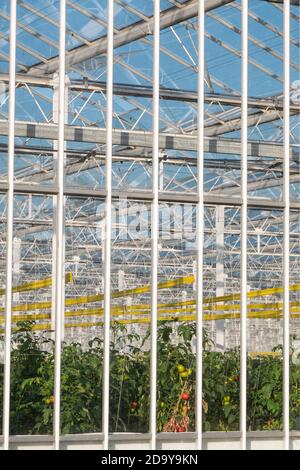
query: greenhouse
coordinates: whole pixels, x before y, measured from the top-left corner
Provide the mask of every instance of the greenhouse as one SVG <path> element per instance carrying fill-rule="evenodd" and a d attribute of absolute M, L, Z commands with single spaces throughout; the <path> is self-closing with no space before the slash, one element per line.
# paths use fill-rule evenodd
<path fill-rule="evenodd" d="M 84 450 L 208 450 L 225 449 L 300 450 L 300 71 L 299 0 L 1 0 L 0 5 L 0 415 L 1 449 Z"/>

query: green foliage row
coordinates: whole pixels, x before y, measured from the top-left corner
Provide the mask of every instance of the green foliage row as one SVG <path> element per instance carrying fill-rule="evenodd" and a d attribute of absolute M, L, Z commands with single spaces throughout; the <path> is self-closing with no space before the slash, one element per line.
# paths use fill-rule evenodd
<path fill-rule="evenodd" d="M 13 336 L 11 363 L 11 434 L 52 434 L 54 374 L 54 343 L 46 334 L 32 332 L 30 324 L 23 324 Z M 146 432 L 149 427 L 149 380 L 150 353 L 147 347 L 148 334 L 141 336 L 128 333 L 125 326 L 117 325 L 112 330 L 110 358 L 110 431 L 115 432 Z M 174 328 L 163 322 L 158 329 L 157 426 L 159 431 L 164 430 L 172 417 L 175 424 L 188 415 L 188 424 L 184 430 L 194 431 L 195 415 L 195 354 L 192 348 L 192 343 L 195 336 L 195 323 L 181 323 L 176 326 L 176 337 L 174 341 Z M 95 337 L 85 349 L 78 343 L 64 344 L 62 351 L 61 390 L 61 423 L 62 433 L 86 433 L 99 432 L 101 428 L 103 339 Z M 204 430 L 237 430 L 239 426 L 239 349 L 229 350 L 223 354 L 213 351 L 211 342 L 204 331 L 203 376 L 203 420 Z M 268 357 L 248 358 L 248 426 L 249 430 L 282 429 L 282 358 Z M 291 365 L 290 412 L 291 416 L 290 427 L 295 430 L 296 417 L 300 415 L 300 365 Z M 189 391 L 189 399 L 185 401 L 180 397 L 183 391 Z M 3 387 L 3 364 L 1 367 L 0 388 Z M 183 368 L 190 373 L 179 373 Z"/>

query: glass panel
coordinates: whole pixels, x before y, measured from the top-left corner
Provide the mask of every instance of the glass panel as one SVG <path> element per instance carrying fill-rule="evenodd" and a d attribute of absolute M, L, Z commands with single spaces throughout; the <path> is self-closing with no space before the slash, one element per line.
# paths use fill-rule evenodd
<path fill-rule="evenodd" d="M 150 348 L 150 342 L 151 294 L 150 290 L 151 284 L 151 208 L 150 204 L 120 197 L 113 205 L 112 262 L 111 281 L 112 285 L 111 330 L 110 381 L 110 432 L 148 432 L 149 426 Z"/>
<path fill-rule="evenodd" d="M 240 339 L 240 317 L 239 313 L 240 305 L 239 299 L 240 293 L 240 209 L 222 206 L 214 207 L 205 207 L 204 270 L 204 332 L 203 389 L 204 393 L 203 412 L 203 426 L 205 431 L 233 431 L 239 429 L 240 387 L 239 383 L 240 361 L 239 351 Z"/>
<path fill-rule="evenodd" d="M 282 430 L 283 401 L 282 394 L 282 351 L 283 337 L 282 302 L 283 298 L 282 291 L 282 242 L 283 212 L 272 210 L 248 210 L 248 224 L 249 228 L 248 237 L 248 294 L 249 298 L 248 304 L 248 430 Z"/>
<path fill-rule="evenodd" d="M 65 252 L 65 274 L 72 274 L 72 281 L 65 284 L 65 313 L 64 317 L 61 383 L 61 426 L 63 434 L 100 432 L 102 415 L 102 348 L 103 334 L 102 330 L 103 312 L 103 260 L 102 239 L 103 201 L 95 198 L 84 198 L 68 197 L 66 201 Z"/>
<path fill-rule="evenodd" d="M 51 196 L 25 195 L 15 195 L 14 200 L 13 267 L 13 316 L 11 356 L 11 394 L 10 417 L 11 434 L 48 434 L 52 432 L 53 403 L 54 358 L 53 353 L 54 344 L 51 329 L 52 285 L 52 263 L 53 215 L 53 201 Z"/>
<path fill-rule="evenodd" d="M 158 356 L 157 431 L 162 432 L 186 432 L 195 430 L 195 333 L 196 329 L 195 320 L 195 270 L 196 248 L 195 243 L 196 227 L 195 206 L 190 204 L 174 204 L 160 204 L 159 270 L 158 297 Z"/>
<path fill-rule="evenodd" d="M 290 272 L 290 284 L 291 288 L 290 295 L 290 339 L 291 343 L 290 370 L 290 428 L 293 430 L 300 430 L 300 333 L 299 335 L 300 327 L 300 309 L 299 274 L 300 234 L 300 216 L 299 211 L 290 211 L 290 231 L 291 235 L 290 256 L 290 263 L 291 267 Z"/>

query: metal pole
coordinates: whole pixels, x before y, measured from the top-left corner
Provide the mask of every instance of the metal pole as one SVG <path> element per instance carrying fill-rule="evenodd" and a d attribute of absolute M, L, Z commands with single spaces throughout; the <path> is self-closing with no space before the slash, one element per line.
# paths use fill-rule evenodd
<path fill-rule="evenodd" d="M 204 103 L 204 87 L 205 65 L 205 0 L 198 0 L 198 86 L 197 90 L 198 98 L 198 105 L 197 109 L 198 113 L 197 148 L 197 192 L 198 198 L 196 220 L 196 242 L 197 246 L 196 251 L 197 255 L 196 264 L 196 422 L 197 444 L 197 449 L 202 450 L 202 403 L 203 387 L 202 378 L 203 368 L 202 364 L 203 360 L 203 284 L 204 280 L 203 271 L 203 255 L 204 233 L 204 114 L 205 110 Z"/>
<path fill-rule="evenodd" d="M 6 260 L 6 286 L 5 309 L 5 339 L 4 362 L 4 383 L 3 406 L 3 449 L 8 451 L 9 447 L 10 406 L 10 383 L 11 361 L 11 334 L 12 312 L 12 277 L 13 255 L 13 210 L 14 188 L 14 154 L 15 146 L 14 142 L 15 138 L 15 96 L 16 74 L 16 20 L 17 0 L 11 0 L 10 5 L 10 51 L 9 58 L 10 62 L 9 77 L 9 108 L 8 123 L 9 127 L 8 132 L 8 180 L 7 203 Z"/>
<path fill-rule="evenodd" d="M 52 80 L 53 86 L 53 122 L 58 125 L 60 104 L 60 88 L 59 73 L 56 73 Z M 55 301 L 56 277 L 57 279 L 56 270 L 56 256 L 53 256 L 52 261 L 52 298 L 53 300 L 51 308 L 51 329 L 55 330 L 55 314 L 56 308 Z M 59 143 L 58 140 L 53 140 L 53 157 L 54 179 L 56 186 L 59 186 L 58 181 L 58 154 L 57 152 Z M 56 227 L 57 217 L 57 201 L 54 197 L 53 202 L 54 221 L 53 226 L 52 249 L 52 253 L 56 254 L 56 237 L 57 231 Z M 65 92 L 64 97 L 65 104 L 64 106 L 65 114 L 64 122 L 68 125 L 68 90 L 69 80 L 65 74 Z M 62 312 L 62 334 L 61 338 L 63 341 L 64 335 L 64 312 Z M 65 152 L 67 148 L 65 140 L 64 145 L 64 158 L 66 162 L 66 154 Z M 65 243 L 63 243 L 63 247 L 65 250 Z M 63 259 L 65 259 L 65 255 L 63 253 Z"/>
<path fill-rule="evenodd" d="M 289 158 L 290 106 L 290 0 L 284 0 L 283 20 L 284 46 L 284 117 L 283 115 L 284 137 L 283 186 L 283 200 L 284 204 L 283 227 L 283 421 L 284 443 L 284 450 L 289 450 L 289 358 L 289 267 L 289 236 L 290 216 L 289 212 L 290 208 L 290 194 L 289 190 L 290 180 Z"/>
<path fill-rule="evenodd" d="M 152 207 L 152 228 L 151 232 L 152 242 L 151 284 L 151 346 L 150 369 L 150 423 L 151 445 L 152 450 L 156 450 L 156 415 L 157 377 L 157 301 L 158 265 L 158 244 L 159 222 L 159 204 L 158 200 L 159 184 L 159 77 L 160 55 L 160 0 L 154 0 L 154 20 L 153 43 L 153 137 L 152 160 L 152 190 L 153 194 Z"/>
<path fill-rule="evenodd" d="M 242 121 L 241 134 L 241 197 L 242 201 L 241 212 L 241 279 L 240 320 L 240 420 L 241 442 L 241 449 L 246 451 L 247 442 L 246 438 L 247 428 L 247 154 L 248 132 L 248 0 L 242 0 L 242 25 L 241 80 L 241 117 Z"/>
<path fill-rule="evenodd" d="M 58 140 L 57 163 L 57 176 L 58 192 L 56 198 L 56 220 L 55 224 L 56 234 L 56 250 L 54 254 L 56 263 L 55 296 L 55 357 L 54 380 L 54 398 L 55 396 L 53 425 L 54 437 L 54 449 L 59 451 L 60 443 L 60 411 L 61 389 L 61 355 L 62 327 L 64 308 L 64 140 L 65 112 L 65 46 L 66 24 L 66 0 L 60 0 L 60 16 L 59 55 L 59 88 L 58 111 Z"/>
<path fill-rule="evenodd" d="M 224 206 L 219 204 L 216 208 L 216 296 L 224 296 L 224 284 L 225 280 L 224 278 L 225 274 L 224 269 Z M 223 319 L 221 320 L 216 320 L 216 350 L 220 352 L 224 352 L 225 346 L 225 320 Z"/>
<path fill-rule="evenodd" d="M 53 226 L 52 249 L 53 256 L 52 259 L 52 287 L 51 296 L 52 300 L 51 311 L 51 330 L 55 331 L 56 305 L 55 301 L 56 295 L 56 249 L 56 240 L 57 230 L 56 226 L 57 218 L 57 200 L 56 195 L 53 199 L 53 211 L 54 217 Z M 52 108 L 53 122 L 58 124 L 59 116 L 59 75 L 57 72 L 53 77 L 53 101 Z M 58 141 L 54 139 L 53 144 L 53 149 L 55 150 L 53 153 L 53 158 L 54 180 L 57 186 L 58 186 L 57 178 L 58 174 L 58 156 L 57 152 L 58 146 Z M 55 332 L 52 334 L 55 335 Z"/>
<path fill-rule="evenodd" d="M 113 114 L 113 43 L 114 9 L 113 0 L 108 0 L 107 31 L 107 61 L 106 110 L 106 167 L 105 177 L 106 193 L 105 216 L 104 257 L 104 336 L 103 369 L 102 421 L 103 443 L 103 448 L 107 451 L 109 443 L 109 386 L 110 336 L 110 309 L 111 301 L 110 297 L 111 293 L 111 250 L 112 198 L 112 136 Z"/>

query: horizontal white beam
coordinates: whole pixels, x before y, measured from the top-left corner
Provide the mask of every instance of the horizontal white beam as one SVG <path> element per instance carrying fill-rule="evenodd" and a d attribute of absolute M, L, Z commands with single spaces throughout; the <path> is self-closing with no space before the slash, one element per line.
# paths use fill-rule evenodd
<path fill-rule="evenodd" d="M 52 140 L 57 140 L 57 125 L 53 124 L 39 123 L 34 123 L 22 121 L 17 121 L 15 125 L 15 136 Z M 152 148 L 152 133 L 145 131 L 137 131 L 113 129 L 113 145 L 119 145 L 127 147 L 133 147 Z M 66 141 L 82 142 L 100 144 L 105 144 L 106 140 L 106 130 L 101 128 L 91 127 L 65 126 L 65 137 Z M 197 136 L 188 134 L 167 134 L 161 133 L 159 145 L 161 149 L 171 149 L 193 151 L 197 151 Z M 231 139 L 219 138 L 207 138 L 205 140 L 205 152 L 214 153 L 231 154 L 236 155 L 240 154 L 241 148 L 240 141 Z M 282 143 L 254 142 L 249 141 L 248 146 L 248 155 L 282 158 L 283 154 Z M 0 120 L 0 135 L 8 136 L 8 122 L 5 120 Z M 298 158 L 300 150 L 298 146 L 291 146 L 292 150 L 292 157 Z"/>
<path fill-rule="evenodd" d="M 139 97 L 152 99 L 152 87 L 133 84 L 114 83 L 113 91 L 114 95 Z M 160 98 L 166 100 L 183 101 L 181 102 L 193 103 L 197 103 L 197 91 L 160 87 Z M 267 98 L 253 97 L 248 97 L 248 107 L 251 108 L 263 109 L 270 108 L 279 110 L 283 110 L 283 102 L 281 98 L 275 95 Z M 69 91 L 100 92 L 106 92 L 106 83 L 102 81 L 87 81 L 83 80 L 71 80 L 68 86 Z M 230 95 L 218 93 L 205 93 L 204 98 L 206 103 L 212 103 L 238 107 L 241 105 L 241 97 L 236 95 Z M 53 87 L 53 80 L 47 76 L 38 77 L 30 75 L 25 75 L 20 73 L 16 75 L 16 82 L 20 85 L 24 84 L 50 88 Z M 9 75 L 5 73 L 0 73 L 0 82 L 8 83 Z M 291 104 L 290 110 L 300 113 L 300 106 Z"/>
<path fill-rule="evenodd" d="M 212 450 L 222 449 L 233 450 L 239 450 L 240 431 L 230 431 L 228 432 L 205 432 L 202 434 L 203 444 L 203 449 Z M 247 433 L 247 446 L 249 449 L 272 450 L 283 450 L 282 442 L 283 434 L 281 431 L 253 431 Z M 124 450 L 133 449 L 150 450 L 149 441 L 150 435 L 147 433 L 113 433 L 108 436 L 112 449 Z M 187 433 L 157 433 L 158 449 L 171 450 L 180 448 L 182 450 L 196 450 L 196 433 L 189 432 Z M 61 445 L 63 449 L 94 450 L 102 450 L 103 433 L 95 433 L 93 434 L 73 434 L 61 436 Z M 51 436 L 43 435 L 11 436 L 11 449 L 52 449 L 52 445 Z M 300 446 L 300 431 L 291 431 L 290 436 L 292 449 L 299 450 Z"/>
<path fill-rule="evenodd" d="M 14 191 L 17 194 L 34 194 L 57 195 L 58 189 L 55 185 L 24 183 L 19 183 L 15 182 Z M 224 205 L 230 207 L 237 207 L 241 205 L 241 199 L 238 194 L 236 197 L 223 192 L 219 194 L 204 193 L 204 201 L 206 205 Z M 177 192 L 159 192 L 159 202 L 174 203 L 187 203 L 196 204 L 199 200 L 196 193 Z M 124 191 L 112 190 L 112 199 L 117 200 L 124 198 L 139 201 L 151 202 L 153 198 L 152 191 L 147 191 L 133 189 Z M 92 189 L 69 186 L 65 185 L 64 192 L 65 196 L 92 197 L 103 199 L 107 196 L 104 189 Z M 284 202 L 273 199 L 248 197 L 248 205 L 250 208 L 271 209 L 284 209 Z M 299 211 L 299 201 L 291 201 L 290 205 L 290 209 Z M 6 192 L 8 187 L 6 182 L 1 182 L 1 187 L 0 194 Z"/>

